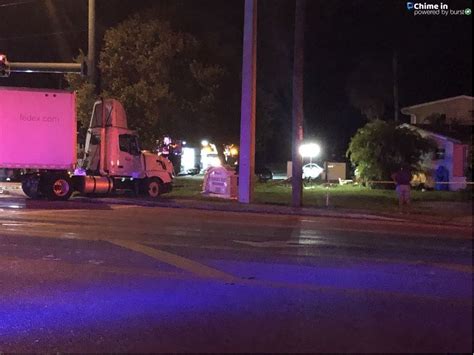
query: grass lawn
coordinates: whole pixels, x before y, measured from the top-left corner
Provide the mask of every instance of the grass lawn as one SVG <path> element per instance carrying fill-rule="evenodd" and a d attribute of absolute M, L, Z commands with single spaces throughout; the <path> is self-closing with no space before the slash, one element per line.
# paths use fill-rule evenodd
<path fill-rule="evenodd" d="M 303 198 L 305 207 L 341 209 L 366 210 L 377 212 L 393 212 L 398 211 L 398 201 L 394 190 L 372 189 L 360 186 L 344 185 L 346 186 L 334 185 L 327 187 L 320 185 L 310 185 L 304 187 Z M 472 214 L 471 204 L 472 198 L 472 191 L 451 192 L 443 191 L 412 191 L 412 204 L 411 209 L 412 213 L 442 215 Z M 271 181 L 267 183 L 257 183 L 255 187 L 255 202 L 263 204 L 290 205 L 291 199 L 291 185 L 282 181 Z M 219 201 L 224 203 L 229 201 L 223 199 L 207 197 L 201 194 L 202 179 L 195 177 L 178 177 L 175 181 L 175 187 L 172 193 L 166 195 L 166 198 L 181 199 L 191 199 Z M 328 206 L 325 205 L 328 200 Z"/>

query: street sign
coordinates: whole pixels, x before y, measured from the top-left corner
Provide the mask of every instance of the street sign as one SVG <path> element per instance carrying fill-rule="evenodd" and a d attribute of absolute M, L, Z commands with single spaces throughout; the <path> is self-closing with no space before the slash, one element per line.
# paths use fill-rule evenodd
<path fill-rule="evenodd" d="M 234 170 L 224 167 L 210 167 L 206 172 L 204 177 L 203 188 L 203 194 L 216 197 L 231 199 L 237 199 L 237 176 Z"/>

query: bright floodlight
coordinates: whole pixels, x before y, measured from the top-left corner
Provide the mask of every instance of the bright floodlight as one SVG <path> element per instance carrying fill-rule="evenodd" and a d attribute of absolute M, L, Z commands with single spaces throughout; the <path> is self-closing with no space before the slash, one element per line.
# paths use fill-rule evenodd
<path fill-rule="evenodd" d="M 195 155 L 195 149 L 193 148 L 186 148 L 186 147 L 182 149 L 181 162 L 181 166 L 185 173 L 188 173 L 192 171 L 196 168 Z"/>
<path fill-rule="evenodd" d="M 321 149 L 319 145 L 315 143 L 307 143 L 309 144 L 304 144 L 299 147 L 299 152 L 302 157 L 306 157 L 313 158 L 319 155 Z"/>
<path fill-rule="evenodd" d="M 209 144 L 208 140 L 202 140 L 201 143 L 202 146 L 208 146 Z"/>

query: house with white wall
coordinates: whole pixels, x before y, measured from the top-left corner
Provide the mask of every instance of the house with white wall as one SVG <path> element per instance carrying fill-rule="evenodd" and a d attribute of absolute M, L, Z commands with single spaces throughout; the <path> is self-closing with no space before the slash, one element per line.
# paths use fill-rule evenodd
<path fill-rule="evenodd" d="M 436 170 L 441 166 L 445 168 L 448 172 L 449 190 L 456 191 L 467 187 L 467 179 L 466 174 L 468 151 L 468 145 L 463 143 L 459 140 L 429 131 L 425 130 L 413 125 L 404 124 L 403 126 L 417 131 L 422 137 L 430 139 L 436 143 L 437 148 L 433 155 L 425 161 L 425 168 L 433 180 L 435 179 Z"/>
<path fill-rule="evenodd" d="M 433 178 L 436 171 L 440 166 L 447 169 L 449 177 L 449 190 L 457 190 L 466 188 L 466 172 L 469 165 L 468 158 L 468 150 L 471 146 L 473 119 L 473 107 L 474 99 L 472 96 L 462 95 L 454 97 L 423 103 L 408 107 L 402 108 L 401 112 L 410 116 L 410 125 L 404 125 L 412 129 L 416 129 L 423 137 L 431 138 L 437 144 L 437 150 L 428 163 L 428 170 Z"/>

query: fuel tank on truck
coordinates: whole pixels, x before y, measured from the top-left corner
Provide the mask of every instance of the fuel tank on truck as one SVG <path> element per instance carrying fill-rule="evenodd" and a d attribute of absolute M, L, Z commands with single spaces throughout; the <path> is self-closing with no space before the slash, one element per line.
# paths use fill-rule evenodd
<path fill-rule="evenodd" d="M 72 170 L 76 163 L 76 133 L 77 129 L 75 107 L 75 96 L 74 92 L 54 90 L 0 87 L 0 168 L 42 169 L 55 170 Z"/>

